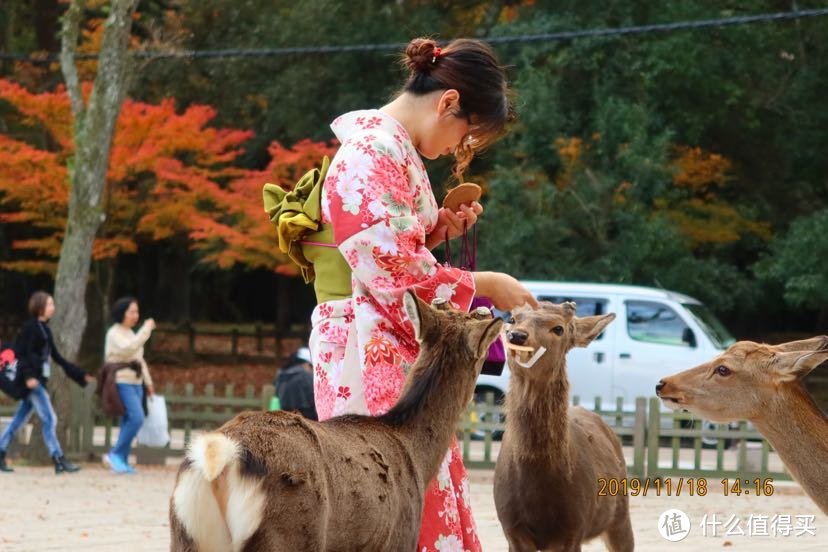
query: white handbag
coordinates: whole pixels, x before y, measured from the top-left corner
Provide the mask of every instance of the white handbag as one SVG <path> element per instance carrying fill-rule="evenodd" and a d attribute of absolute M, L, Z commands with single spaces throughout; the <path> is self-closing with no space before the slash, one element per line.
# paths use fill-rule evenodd
<path fill-rule="evenodd" d="M 168 429 L 167 409 L 164 396 L 158 395 L 152 395 L 147 400 L 148 414 L 136 437 L 138 445 L 161 448 L 165 447 L 170 441 L 170 437 Z"/>

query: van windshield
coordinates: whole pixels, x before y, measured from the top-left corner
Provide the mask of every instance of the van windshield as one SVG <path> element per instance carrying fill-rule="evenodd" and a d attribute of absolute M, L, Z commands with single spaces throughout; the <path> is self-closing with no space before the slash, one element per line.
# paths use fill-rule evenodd
<path fill-rule="evenodd" d="M 726 328 L 710 310 L 704 304 L 690 303 L 683 303 L 683 305 L 690 313 L 699 325 L 705 332 L 716 347 L 720 349 L 725 349 L 736 341 Z"/>

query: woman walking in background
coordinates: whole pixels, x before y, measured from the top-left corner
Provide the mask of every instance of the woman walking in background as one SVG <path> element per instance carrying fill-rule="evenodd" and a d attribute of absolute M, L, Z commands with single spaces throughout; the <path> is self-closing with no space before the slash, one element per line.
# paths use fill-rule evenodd
<path fill-rule="evenodd" d="M 68 377 L 83 387 L 95 378 L 61 356 L 56 347 L 48 323 L 55 312 L 55 304 L 51 295 L 43 291 L 37 291 L 31 297 L 28 304 L 30 317 L 22 326 L 15 341 L 15 348 L 18 364 L 18 391 L 15 398 L 22 400 L 10 424 L 0 438 L 0 471 L 7 472 L 14 471 L 5 463 L 6 452 L 15 433 L 26 421 L 33 409 L 42 421 L 42 433 L 44 441 L 55 466 L 55 473 L 77 472 L 80 468 L 66 460 L 56 433 L 57 419 L 47 389 L 47 384 L 51 375 L 50 358 L 60 365 Z"/>
<path fill-rule="evenodd" d="M 136 370 L 128 366 L 116 371 L 115 380 L 119 396 L 123 405 L 125 414 L 120 418 L 119 434 L 116 444 L 103 458 L 103 462 L 116 473 L 136 473 L 128 463 L 132 442 L 143 424 L 145 417 L 144 403 L 145 393 L 150 396 L 154 394 L 154 388 L 147 364 L 143 356 L 145 344 L 155 327 L 155 321 L 149 317 L 136 333 L 135 329 L 140 316 L 137 299 L 130 297 L 123 297 L 114 303 L 111 313 L 114 323 L 107 332 L 105 340 L 104 363 L 130 363 L 141 368 Z"/>

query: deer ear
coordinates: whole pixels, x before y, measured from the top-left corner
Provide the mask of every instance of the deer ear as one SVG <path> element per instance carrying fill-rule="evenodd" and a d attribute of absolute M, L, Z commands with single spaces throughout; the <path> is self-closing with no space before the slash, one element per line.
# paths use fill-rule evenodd
<path fill-rule="evenodd" d="M 774 349 L 780 352 L 804 352 L 828 350 L 828 336 L 822 335 L 824 336 L 818 336 L 808 339 L 793 341 L 772 346 Z"/>
<path fill-rule="evenodd" d="M 803 378 L 815 368 L 828 360 L 828 349 L 823 350 L 803 352 L 799 351 L 776 353 L 773 358 L 773 367 L 778 377 L 778 380 L 782 382 L 790 382 Z"/>
<path fill-rule="evenodd" d="M 403 305 L 407 315 L 414 327 L 415 333 L 414 335 L 418 342 L 421 341 L 422 331 L 422 321 L 425 310 L 429 308 L 426 304 L 421 301 L 412 291 L 409 290 L 404 293 L 403 300 Z"/>
<path fill-rule="evenodd" d="M 574 346 L 579 347 L 585 347 L 595 339 L 616 316 L 615 313 L 607 313 L 609 314 L 597 316 L 591 316 L 580 318 L 574 318 L 575 330 L 575 341 Z"/>
<path fill-rule="evenodd" d="M 490 319 L 484 321 L 476 322 L 477 326 L 469 335 L 469 343 L 473 351 L 476 350 L 477 358 L 482 358 L 486 356 L 491 345 L 495 340 L 500 338 L 500 333 L 504 324 L 502 319 L 498 318 L 493 321 Z"/>

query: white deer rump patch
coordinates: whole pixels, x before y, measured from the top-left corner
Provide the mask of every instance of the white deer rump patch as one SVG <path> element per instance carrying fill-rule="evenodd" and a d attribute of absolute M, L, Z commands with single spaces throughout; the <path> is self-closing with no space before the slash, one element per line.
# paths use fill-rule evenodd
<path fill-rule="evenodd" d="M 221 433 L 212 433 L 198 437 L 191 446 L 187 456 L 192 462 L 191 467 L 182 474 L 173 496 L 174 512 L 201 552 L 239 551 L 259 527 L 262 521 L 265 499 L 260 479 L 242 476 L 240 472 L 239 459 L 240 446 Z M 225 488 L 227 493 L 213 492 L 218 488 Z M 226 504 L 218 504 L 221 499 L 226 499 Z"/>

